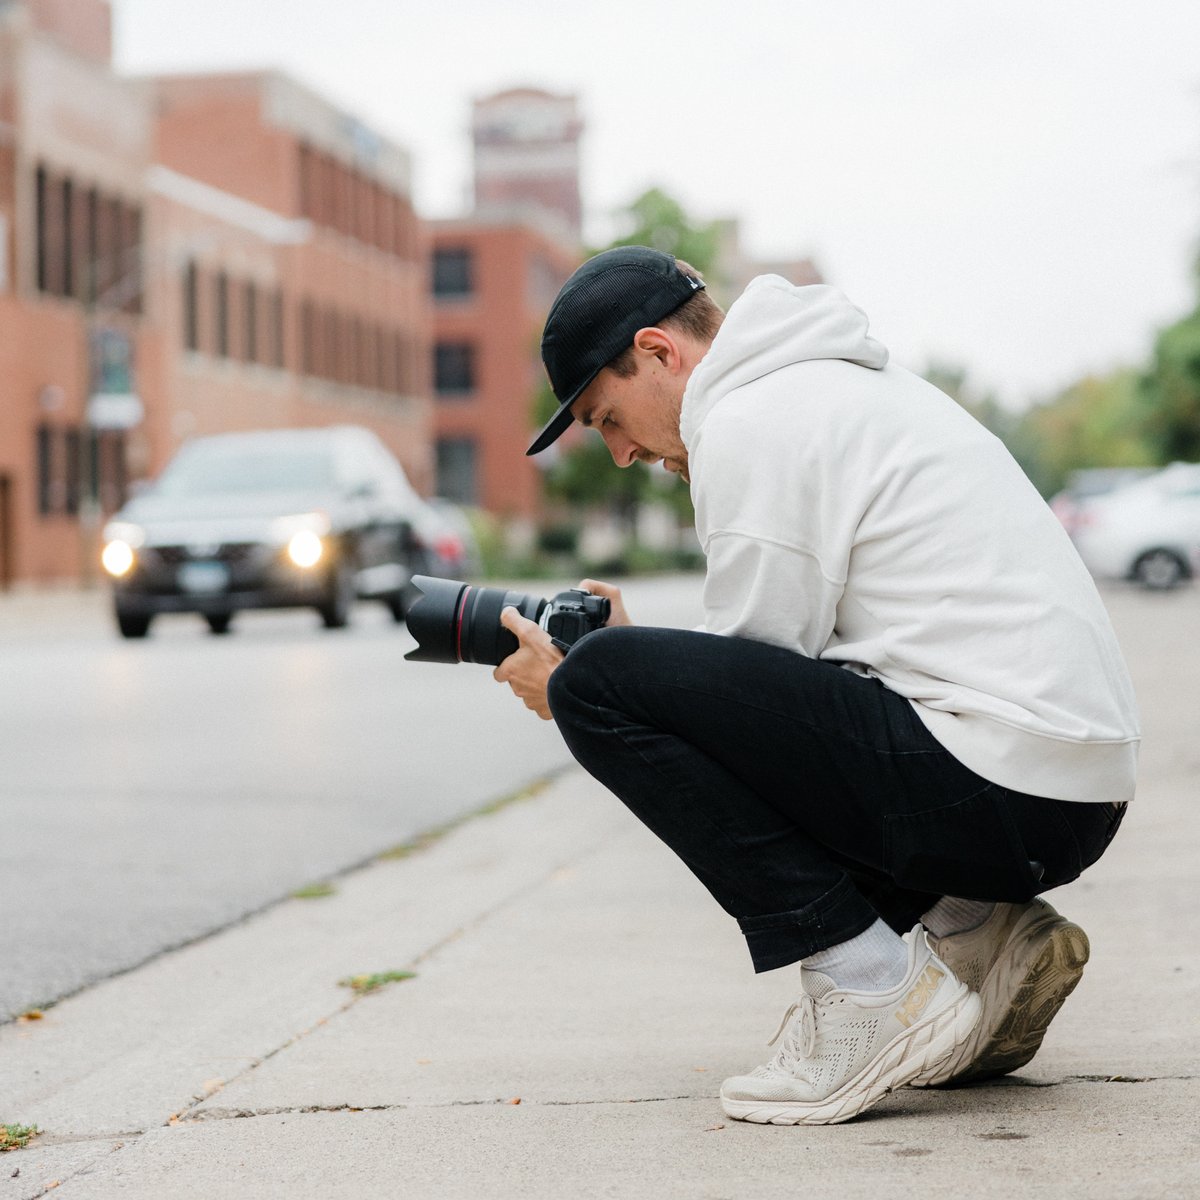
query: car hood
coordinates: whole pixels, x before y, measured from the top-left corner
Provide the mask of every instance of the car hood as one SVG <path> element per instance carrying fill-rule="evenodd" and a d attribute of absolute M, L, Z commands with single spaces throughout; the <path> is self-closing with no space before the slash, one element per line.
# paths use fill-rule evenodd
<path fill-rule="evenodd" d="M 115 515 L 110 524 L 127 523 L 141 527 L 148 545 L 247 542 L 277 540 L 278 521 L 283 518 L 318 512 L 328 514 L 335 529 L 346 504 L 341 498 L 328 492 L 263 492 L 233 493 L 207 497 L 180 497 L 150 493 L 136 498 Z"/>

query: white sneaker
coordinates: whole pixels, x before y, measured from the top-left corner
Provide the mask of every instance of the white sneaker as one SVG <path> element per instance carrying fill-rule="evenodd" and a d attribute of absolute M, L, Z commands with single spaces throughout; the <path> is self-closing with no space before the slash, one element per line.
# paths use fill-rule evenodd
<path fill-rule="evenodd" d="M 725 1114 L 735 1119 L 774 1124 L 827 1124 L 849 1120 L 922 1072 L 935 1068 L 967 1038 L 981 1016 L 980 1000 L 932 953 L 923 929 L 919 925 L 903 937 L 908 946 L 909 966 L 903 983 L 884 994 L 838 989 L 826 974 L 801 969 L 801 997 L 788 1010 L 771 1044 L 783 1036 L 773 1060 L 748 1075 L 727 1078 L 720 1091 Z"/>
<path fill-rule="evenodd" d="M 1038 1051 L 1048 1026 L 1081 977 L 1091 949 L 1085 932 L 1040 898 L 1024 904 L 998 903 L 989 918 L 974 930 L 933 939 L 934 950 L 969 987 L 981 996 L 983 1015 L 972 1035 L 938 1066 L 912 1080 L 916 1086 L 937 1086 L 982 1080 L 1004 1075 L 1028 1063 Z"/>

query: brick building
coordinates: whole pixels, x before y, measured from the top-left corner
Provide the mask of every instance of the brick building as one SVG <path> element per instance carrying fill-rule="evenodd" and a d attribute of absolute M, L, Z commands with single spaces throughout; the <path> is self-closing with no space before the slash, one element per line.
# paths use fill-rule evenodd
<path fill-rule="evenodd" d="M 435 308 L 434 389 L 437 405 L 437 492 L 457 502 L 478 505 L 507 518 L 536 518 L 541 506 L 541 470 L 536 462 L 523 456 L 535 426 L 534 404 L 545 379 L 539 354 L 540 333 L 557 290 L 581 260 L 577 246 L 527 222 L 495 222 L 471 218 L 434 223 L 432 288 Z"/>
<path fill-rule="evenodd" d="M 460 219 L 433 224 L 434 373 L 438 493 L 461 503 L 476 504 L 502 516 L 530 522 L 541 514 L 543 461 L 528 460 L 523 455 L 535 427 L 534 402 L 546 382 L 539 354 L 540 334 L 555 293 L 583 258 L 580 242 L 579 140 L 582 129 L 575 97 L 516 87 L 473 102 L 474 211 Z"/>
<path fill-rule="evenodd" d="M 576 96 L 551 93 L 531 88 L 512 88 L 474 101 L 472 114 L 474 215 L 491 220 L 513 219 L 535 211 L 540 222 L 557 218 L 565 240 L 580 242 L 582 211 L 580 185 L 579 143 L 583 128 Z"/>
<path fill-rule="evenodd" d="M 146 217 L 144 181 L 153 153 L 152 107 L 145 86 L 116 78 L 109 69 L 110 33 L 108 5 L 100 0 L 33 0 L 0 5 L 0 587 L 21 580 L 42 581 L 88 575 L 100 511 L 117 505 L 138 455 L 124 424 L 138 416 L 133 388 L 146 400 L 164 394 L 164 342 L 162 330 L 146 311 L 142 250 Z"/>
<path fill-rule="evenodd" d="M 240 429 L 354 422 L 374 429 L 399 457 L 417 489 L 428 492 L 433 480 L 426 236 L 412 206 L 408 155 L 289 78 L 273 72 L 159 78 L 152 81 L 157 107 L 155 164 L 149 175 L 150 235 L 157 255 L 149 296 L 168 333 L 168 415 L 170 438 Z"/>
<path fill-rule="evenodd" d="M 111 70 L 111 18 L 107 0 L 0 0 L 0 586 L 94 578 L 99 524 L 120 504 L 130 479 L 156 473 L 187 436 L 230 430 L 353 422 L 371 427 L 393 448 L 419 490 L 434 482 L 427 237 L 412 208 L 408 154 L 305 88 L 273 72 L 129 80 Z"/>

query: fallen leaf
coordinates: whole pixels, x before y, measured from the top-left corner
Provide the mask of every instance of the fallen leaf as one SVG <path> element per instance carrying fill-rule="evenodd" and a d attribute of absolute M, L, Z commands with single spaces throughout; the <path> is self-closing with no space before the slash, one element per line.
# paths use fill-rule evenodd
<path fill-rule="evenodd" d="M 521 1105 L 521 1098 L 515 1097 L 505 1102 L 510 1105 Z"/>
<path fill-rule="evenodd" d="M 717 1131 L 725 1129 L 725 1124 L 717 1124 L 717 1125 L 706 1127 L 705 1132 Z"/>
<path fill-rule="evenodd" d="M 44 1019 L 44 1012 L 39 1009 L 31 1009 L 19 1015 L 18 1020 L 24 1022 L 38 1021 Z"/>
<path fill-rule="evenodd" d="M 692 1070 L 703 1073 L 708 1071 L 708 1067 L 697 1067 Z"/>

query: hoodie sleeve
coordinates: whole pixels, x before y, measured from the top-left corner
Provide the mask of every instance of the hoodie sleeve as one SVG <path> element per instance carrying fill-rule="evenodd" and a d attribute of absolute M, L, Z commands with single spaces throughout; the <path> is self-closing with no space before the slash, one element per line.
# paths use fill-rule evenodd
<path fill-rule="evenodd" d="M 802 548 L 722 528 L 707 538 L 707 573 L 704 590 L 705 628 L 710 633 L 747 638 L 797 650 L 812 658 L 819 657 L 833 635 L 836 610 L 845 584 L 827 576 L 816 556 Z"/>

